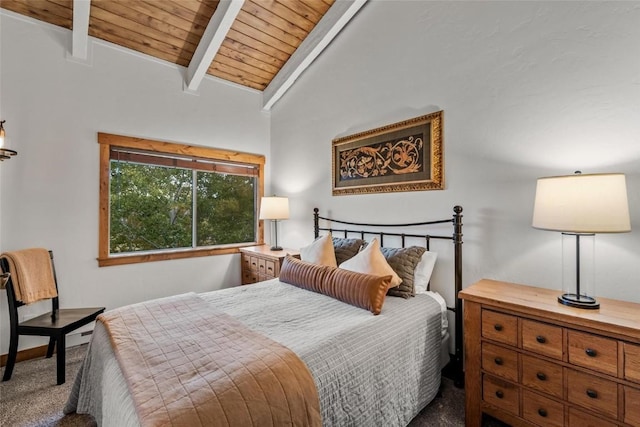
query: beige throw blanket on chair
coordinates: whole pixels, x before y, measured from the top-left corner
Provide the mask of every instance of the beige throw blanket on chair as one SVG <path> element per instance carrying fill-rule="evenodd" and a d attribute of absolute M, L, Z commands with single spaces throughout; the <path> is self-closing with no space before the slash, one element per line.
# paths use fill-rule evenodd
<path fill-rule="evenodd" d="M 314 381 L 305 364 L 288 348 L 250 329 L 229 315 L 215 311 L 212 306 L 195 294 L 190 293 L 132 305 L 109 311 L 99 316 L 98 320 L 105 325 L 123 374 L 127 381 L 141 426 L 208 426 L 321 426 L 318 396 Z"/>
<path fill-rule="evenodd" d="M 2 253 L 0 257 L 7 259 L 11 274 L 11 279 L 16 297 L 16 300 L 21 301 L 25 304 L 29 304 L 40 300 L 53 298 L 57 296 L 57 292 L 52 267 L 50 255 L 47 249 L 41 248 L 34 248 Z"/>

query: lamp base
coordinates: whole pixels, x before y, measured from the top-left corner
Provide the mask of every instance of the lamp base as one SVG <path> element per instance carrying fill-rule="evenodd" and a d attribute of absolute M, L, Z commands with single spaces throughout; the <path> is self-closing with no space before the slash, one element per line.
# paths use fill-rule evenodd
<path fill-rule="evenodd" d="M 282 247 L 278 246 L 273 246 L 269 249 L 272 251 L 282 251 L 283 249 Z"/>
<path fill-rule="evenodd" d="M 583 295 L 567 293 L 562 295 L 558 297 L 558 302 L 568 306 L 585 309 L 599 309 L 600 305 L 595 298 Z"/>

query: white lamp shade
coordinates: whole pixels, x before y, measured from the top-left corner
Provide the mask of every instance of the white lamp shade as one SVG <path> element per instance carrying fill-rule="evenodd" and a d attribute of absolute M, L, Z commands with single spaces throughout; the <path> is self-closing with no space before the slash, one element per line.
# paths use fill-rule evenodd
<path fill-rule="evenodd" d="M 284 220 L 289 218 L 289 202 L 287 197 L 281 197 L 274 196 L 270 197 L 262 197 L 260 208 L 259 219 L 264 220 L 264 219 L 273 220 Z"/>
<path fill-rule="evenodd" d="M 541 229 L 577 233 L 610 233 L 627 232 L 631 230 L 626 187 L 626 182 L 624 174 L 577 174 L 573 175 L 539 178 L 537 184 L 532 226 Z"/>

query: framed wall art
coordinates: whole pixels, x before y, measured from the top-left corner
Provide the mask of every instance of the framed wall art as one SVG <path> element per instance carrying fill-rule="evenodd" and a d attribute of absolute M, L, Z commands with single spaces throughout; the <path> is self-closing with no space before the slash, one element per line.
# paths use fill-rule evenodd
<path fill-rule="evenodd" d="M 409 191 L 438 190 L 444 189 L 443 150 L 443 110 L 433 113 L 333 140 L 332 145 L 333 195 L 343 195 Z"/>

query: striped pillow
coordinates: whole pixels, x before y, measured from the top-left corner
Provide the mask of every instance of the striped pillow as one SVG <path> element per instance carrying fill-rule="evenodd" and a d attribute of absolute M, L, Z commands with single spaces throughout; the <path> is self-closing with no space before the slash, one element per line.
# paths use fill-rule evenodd
<path fill-rule="evenodd" d="M 327 266 L 323 266 L 306 262 L 287 256 L 284 261 L 280 271 L 280 281 L 299 287 L 326 295 L 351 305 L 371 311 L 375 315 L 380 314 L 391 280 L 391 276 L 378 276 L 360 273 Z"/>

